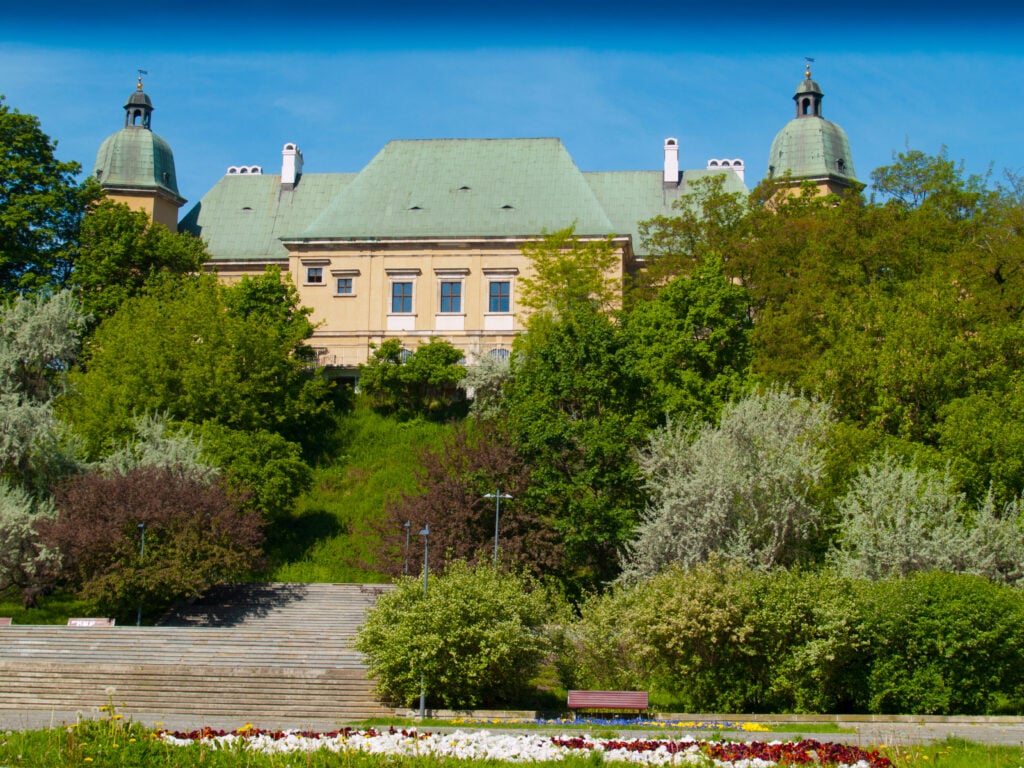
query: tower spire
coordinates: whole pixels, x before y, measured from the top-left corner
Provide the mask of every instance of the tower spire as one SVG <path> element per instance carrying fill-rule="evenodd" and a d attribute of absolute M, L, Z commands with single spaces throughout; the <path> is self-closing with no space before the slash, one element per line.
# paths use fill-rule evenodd
<path fill-rule="evenodd" d="M 154 108 L 150 99 L 143 90 L 142 77 L 149 73 L 139 68 L 138 73 L 138 80 L 136 90 L 131 93 L 124 107 L 126 112 L 125 127 L 139 127 L 151 131 L 151 116 Z"/>

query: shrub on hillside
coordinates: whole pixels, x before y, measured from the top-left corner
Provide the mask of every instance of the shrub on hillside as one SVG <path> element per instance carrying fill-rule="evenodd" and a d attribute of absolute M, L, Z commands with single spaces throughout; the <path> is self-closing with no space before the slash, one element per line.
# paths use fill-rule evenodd
<path fill-rule="evenodd" d="M 423 579 L 405 578 L 398 581 L 396 589 L 381 596 L 359 631 L 356 648 L 366 655 L 371 673 L 377 680 L 377 691 L 385 700 L 408 705 L 418 698 L 422 680 L 430 706 L 465 708 L 515 702 L 527 689 L 549 644 L 542 626 L 551 619 L 548 599 L 537 583 L 527 576 L 495 569 L 489 564 L 472 567 L 463 562 L 454 562 L 444 574 L 430 579 L 427 596 L 423 594 Z"/>
<path fill-rule="evenodd" d="M 624 580 L 644 579 L 675 563 L 687 568 L 716 554 L 766 569 L 814 560 L 827 528 L 824 513 L 816 498 L 816 487 L 825 480 L 828 433 L 834 422 L 829 406 L 782 389 L 756 393 L 724 407 L 718 426 L 696 422 L 682 427 L 672 424 L 655 431 L 640 459 L 651 501 L 634 536 L 622 554 Z"/>
<path fill-rule="evenodd" d="M 199 595 L 214 584 L 245 578 L 258 563 L 262 538 L 260 516 L 240 512 L 239 503 L 218 484 L 208 485 L 195 477 L 153 467 L 106 475 L 89 473 L 76 476 L 55 488 L 56 519 L 39 523 L 43 543 L 60 550 L 63 557 L 62 578 L 84 598 L 113 615 L 123 615 L 136 606 L 163 607 L 178 599 Z M 141 525 L 145 523 L 145 553 L 141 552 Z"/>

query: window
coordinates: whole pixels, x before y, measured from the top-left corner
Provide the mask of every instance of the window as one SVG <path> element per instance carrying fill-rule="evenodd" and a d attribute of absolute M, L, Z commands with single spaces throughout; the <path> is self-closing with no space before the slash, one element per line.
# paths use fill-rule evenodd
<path fill-rule="evenodd" d="M 489 296 L 488 311 L 494 313 L 506 313 L 510 312 L 510 281 L 504 280 L 497 280 L 489 282 Z"/>
<path fill-rule="evenodd" d="M 323 267 L 307 267 L 306 278 L 306 284 L 323 284 L 324 279 L 323 272 Z"/>
<path fill-rule="evenodd" d="M 391 283 L 391 312 L 396 314 L 412 312 L 412 291 L 413 283 L 404 281 L 396 281 Z"/>
<path fill-rule="evenodd" d="M 336 293 L 339 295 L 353 295 L 353 278 L 349 277 L 339 277 L 337 280 L 337 284 Z"/>
<path fill-rule="evenodd" d="M 440 282 L 440 312 L 445 313 L 458 313 L 462 311 L 461 303 L 462 281 L 446 281 Z"/>

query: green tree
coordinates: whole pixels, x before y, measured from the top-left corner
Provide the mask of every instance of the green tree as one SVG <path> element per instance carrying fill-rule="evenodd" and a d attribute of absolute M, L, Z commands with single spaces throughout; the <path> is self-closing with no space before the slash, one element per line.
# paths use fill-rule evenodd
<path fill-rule="evenodd" d="M 200 450 L 203 457 L 221 470 L 225 485 L 242 501 L 244 509 L 258 512 L 271 519 L 283 519 L 292 511 L 296 499 L 312 487 L 313 475 L 311 467 L 303 459 L 301 446 L 267 430 L 235 430 L 214 422 L 207 422 L 198 430 L 202 440 Z"/>
<path fill-rule="evenodd" d="M 140 294 L 144 285 L 154 274 L 166 272 L 180 274 L 197 272 L 208 257 L 202 241 L 190 235 L 174 233 L 161 224 L 152 222 L 145 212 L 131 210 L 128 206 L 107 200 L 91 207 L 83 221 L 78 251 L 69 283 L 78 290 L 84 310 L 100 320 L 109 316 L 127 299 Z"/>
<path fill-rule="evenodd" d="M 519 278 L 520 303 L 525 309 L 559 313 L 577 304 L 587 304 L 608 312 L 621 303 L 622 279 L 622 257 L 612 238 L 596 239 L 582 239 L 575 234 L 574 227 L 568 227 L 524 244 L 520 251 L 529 259 L 532 272 Z"/>
<path fill-rule="evenodd" d="M 871 672 L 866 679 L 869 711 L 886 714 L 911 712 L 938 715 L 995 713 L 1003 701 L 1017 699 L 1022 681 L 1024 642 L 1022 615 L 1024 597 L 1020 590 L 998 585 L 977 577 L 934 572 L 914 574 L 908 578 L 878 582 L 863 592 L 863 629 L 872 654 Z"/>
<path fill-rule="evenodd" d="M 417 416 L 442 419 L 462 413 L 465 394 L 459 385 L 466 373 L 463 354 L 448 341 L 432 338 L 428 343 L 419 345 L 414 352 L 406 351 L 398 339 L 386 339 L 374 350 L 368 362 L 360 368 L 359 387 L 378 410 L 405 418 Z"/>
<path fill-rule="evenodd" d="M 8 106 L 0 95 L 0 296 L 16 293 L 37 292 L 45 293 L 63 287 L 70 273 L 73 250 L 81 220 L 88 205 L 100 196 L 99 188 L 91 179 L 79 184 L 76 179 L 81 169 L 78 163 L 60 161 L 55 156 L 56 144 L 42 130 L 38 119 Z"/>
<path fill-rule="evenodd" d="M 557 316 L 541 311 L 530 318 L 527 332 L 516 340 L 512 360 L 512 375 L 503 388 L 503 402 L 511 439 L 530 470 L 531 484 L 522 502 L 550 520 L 562 546 L 563 558 L 559 575 L 572 591 L 594 587 L 617 576 L 616 552 L 629 539 L 645 499 L 634 451 L 642 442 L 653 417 L 646 411 L 641 378 L 630 364 L 623 336 L 611 318 L 594 306 L 580 302 Z"/>
<path fill-rule="evenodd" d="M 493 568 L 490 564 L 473 567 L 455 561 L 443 575 L 431 577 L 426 596 L 422 579 L 406 578 L 399 580 L 395 589 L 382 595 L 357 634 L 356 648 L 366 656 L 380 696 L 399 704 L 410 704 L 419 696 L 422 681 L 430 705 L 464 709 L 517 702 L 528 688 L 548 643 L 543 627 L 551 617 L 550 602 L 538 584 L 527 577 Z"/>
<path fill-rule="evenodd" d="M 693 422 L 688 426 L 670 425 L 654 432 L 641 460 L 651 502 L 633 539 L 623 553 L 624 579 L 631 581 L 646 579 L 673 563 L 688 568 L 717 554 L 766 570 L 815 560 L 828 536 L 827 520 L 815 491 L 825 478 L 827 441 L 832 423 L 831 410 L 824 404 L 780 389 L 749 396 L 724 408 L 718 426 Z"/>
<path fill-rule="evenodd" d="M 674 279 L 692 275 L 705 263 L 730 263 L 748 247 L 751 204 L 741 193 L 725 192 L 725 174 L 715 174 L 695 180 L 683 196 L 672 203 L 677 212 L 669 216 L 662 216 L 640 223 L 640 234 L 646 256 L 645 269 L 635 277 L 635 287 L 640 298 L 651 298 Z"/>
<path fill-rule="evenodd" d="M 623 331 L 633 366 L 643 378 L 650 409 L 672 416 L 715 418 L 723 405 L 741 393 L 752 357 L 750 338 L 752 324 L 749 291 L 726 278 L 722 262 L 709 257 L 693 269 L 692 276 L 676 278 L 661 288 L 654 299 L 637 301 L 623 317 Z"/>
<path fill-rule="evenodd" d="M 101 456 L 130 435 L 136 415 L 162 412 L 172 421 L 201 425 L 209 421 L 243 431 L 268 430 L 314 451 L 322 446 L 323 435 L 334 427 L 330 385 L 305 357 L 305 340 L 313 329 L 297 305 L 297 297 L 290 285 L 280 289 L 288 304 L 261 312 L 232 309 L 234 298 L 278 277 L 269 275 L 228 287 L 220 286 L 212 276 L 162 279 L 148 286 L 143 295 L 130 299 L 97 328 L 90 343 L 86 367 L 71 373 L 72 393 L 60 401 L 60 412 L 83 438 L 92 457 Z"/>

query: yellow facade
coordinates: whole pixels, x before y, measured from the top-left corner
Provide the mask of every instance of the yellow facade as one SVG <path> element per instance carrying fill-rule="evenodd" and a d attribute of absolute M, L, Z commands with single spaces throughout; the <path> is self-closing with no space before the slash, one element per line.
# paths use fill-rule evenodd
<path fill-rule="evenodd" d="M 519 251 L 524 239 L 505 238 L 497 240 L 417 240 L 378 242 L 329 242 L 289 243 L 289 270 L 303 305 L 312 309 L 312 321 L 318 326 L 309 344 L 318 350 L 323 365 L 350 369 L 366 362 L 374 346 L 389 338 L 398 338 L 410 351 L 433 338 L 444 338 L 472 361 L 485 355 L 508 356 L 515 336 L 523 330 L 526 313 L 520 304 L 521 280 L 532 273 L 529 260 Z M 626 259 L 623 240 L 618 247 L 618 268 L 609 277 L 622 280 Z"/>

